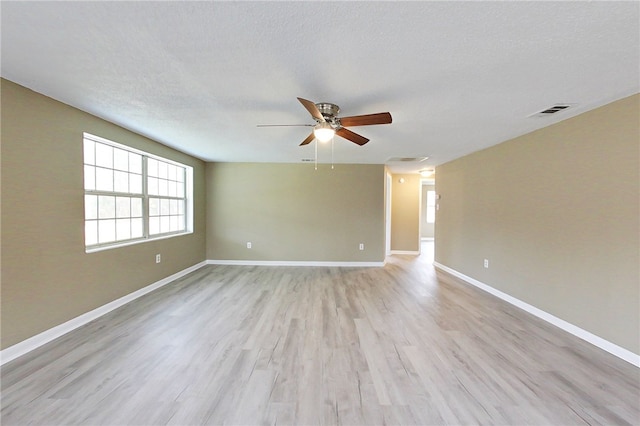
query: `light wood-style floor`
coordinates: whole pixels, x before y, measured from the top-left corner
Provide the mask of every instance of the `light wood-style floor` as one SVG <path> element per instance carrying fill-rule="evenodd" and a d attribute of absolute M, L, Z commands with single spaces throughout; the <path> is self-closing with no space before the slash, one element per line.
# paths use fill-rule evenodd
<path fill-rule="evenodd" d="M 493 297 L 432 268 L 428 251 L 421 257 L 393 256 L 385 268 L 207 266 L 2 367 L 2 424 L 93 425 L 295 424 L 300 425 L 464 424 L 555 425 L 584 424 L 640 424 L 640 370 Z"/>

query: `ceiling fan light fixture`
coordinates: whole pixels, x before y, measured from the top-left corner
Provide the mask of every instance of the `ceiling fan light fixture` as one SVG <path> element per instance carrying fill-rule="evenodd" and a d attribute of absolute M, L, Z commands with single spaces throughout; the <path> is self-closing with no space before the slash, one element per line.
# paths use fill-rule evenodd
<path fill-rule="evenodd" d="M 323 122 L 317 124 L 314 128 L 314 135 L 317 140 L 321 142 L 328 142 L 334 137 L 335 133 L 335 129 L 333 129 L 329 123 Z"/>

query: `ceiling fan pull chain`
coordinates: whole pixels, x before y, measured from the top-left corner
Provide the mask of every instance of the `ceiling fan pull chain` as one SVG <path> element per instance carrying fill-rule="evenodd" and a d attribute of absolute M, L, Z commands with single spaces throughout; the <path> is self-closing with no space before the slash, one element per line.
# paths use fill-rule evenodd
<path fill-rule="evenodd" d="M 333 171 L 334 167 L 334 139 L 332 136 L 331 143 L 331 168 Z"/>

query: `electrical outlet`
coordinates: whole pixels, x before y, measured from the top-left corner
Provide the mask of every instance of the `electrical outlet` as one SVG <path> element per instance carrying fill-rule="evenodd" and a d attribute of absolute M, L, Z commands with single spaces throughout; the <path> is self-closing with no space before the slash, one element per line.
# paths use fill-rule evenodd
<path fill-rule="evenodd" d="M 489 268 L 489 261 L 488 259 L 484 259 L 484 268 Z"/>
<path fill-rule="evenodd" d="M 250 249 L 252 248 L 252 244 L 251 242 L 247 242 L 246 247 L 248 248 L 246 249 Z"/>
<path fill-rule="evenodd" d="M 155 261 L 157 263 L 161 263 L 161 254 L 156 254 Z"/>
<path fill-rule="evenodd" d="M 363 251 L 364 249 L 364 245 L 365 244 L 361 243 L 359 245 L 359 250 Z"/>

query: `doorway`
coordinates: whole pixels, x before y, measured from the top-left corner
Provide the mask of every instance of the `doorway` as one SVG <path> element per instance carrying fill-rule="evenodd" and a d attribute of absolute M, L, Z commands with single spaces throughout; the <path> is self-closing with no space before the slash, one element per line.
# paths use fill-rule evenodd
<path fill-rule="evenodd" d="M 433 239 L 425 239 L 421 241 L 420 259 L 429 264 L 433 263 L 435 259 L 435 250 L 434 246 L 435 244 Z"/>
<path fill-rule="evenodd" d="M 391 205 L 392 197 L 391 199 L 392 181 L 392 176 L 390 173 L 386 173 L 385 190 L 386 188 L 385 201 L 385 256 L 389 256 L 391 253 Z"/>
<path fill-rule="evenodd" d="M 433 241 L 435 236 L 435 224 L 436 200 L 435 183 L 434 179 L 423 179 L 421 187 L 421 204 L 420 233 L 421 241 Z"/>

